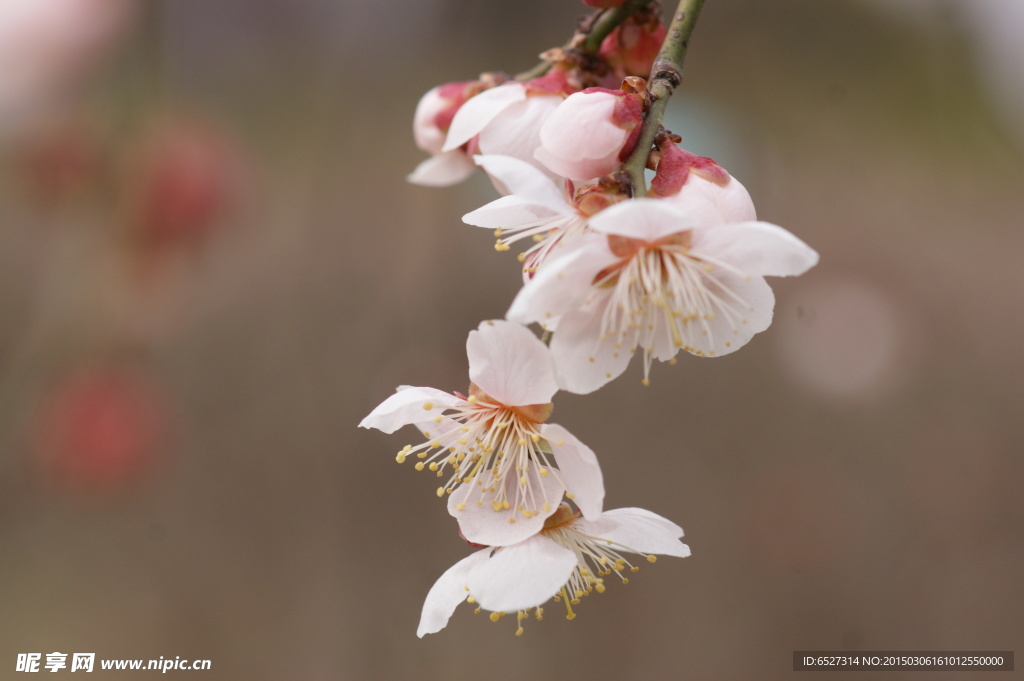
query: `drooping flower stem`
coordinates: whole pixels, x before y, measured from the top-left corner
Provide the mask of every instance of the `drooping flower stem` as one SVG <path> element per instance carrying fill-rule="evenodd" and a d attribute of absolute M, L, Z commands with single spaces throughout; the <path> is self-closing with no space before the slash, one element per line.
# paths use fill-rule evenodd
<path fill-rule="evenodd" d="M 659 53 L 654 62 L 648 85 L 648 91 L 652 103 L 645 116 L 635 148 L 619 172 L 629 183 L 634 197 L 647 196 L 644 172 L 654 142 L 661 125 L 668 100 L 674 89 L 681 81 L 682 66 L 688 46 L 688 42 L 697 22 L 704 0 L 681 0 L 668 28 L 666 38 Z"/>

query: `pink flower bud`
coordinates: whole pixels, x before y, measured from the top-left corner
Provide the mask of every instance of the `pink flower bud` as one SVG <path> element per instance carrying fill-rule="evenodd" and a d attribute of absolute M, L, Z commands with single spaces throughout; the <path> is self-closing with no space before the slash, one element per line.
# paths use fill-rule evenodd
<path fill-rule="evenodd" d="M 712 159 L 698 156 L 683 149 L 674 143 L 670 142 L 662 145 L 656 174 L 651 183 L 650 196 L 664 198 L 677 205 L 682 205 L 694 200 L 706 200 L 716 207 L 725 223 L 756 221 L 756 213 L 751 197 L 743 185 Z"/>
<path fill-rule="evenodd" d="M 614 171 L 631 152 L 639 132 L 642 119 L 642 98 L 636 94 L 597 88 L 590 88 L 569 96 L 555 109 L 540 128 L 540 146 L 535 153 L 535 158 L 556 174 L 577 182 L 606 175 Z"/>
<path fill-rule="evenodd" d="M 472 96 L 480 91 L 481 85 L 478 80 L 448 83 L 431 89 L 419 101 L 414 116 L 413 131 L 415 142 L 420 149 L 431 154 L 440 154 L 451 122 L 460 107 Z"/>
<path fill-rule="evenodd" d="M 666 29 L 656 14 L 646 20 L 640 21 L 630 20 L 615 28 L 603 41 L 599 50 L 599 56 L 606 61 L 620 80 L 628 76 L 648 77 L 652 69 L 653 63 L 666 37 Z"/>

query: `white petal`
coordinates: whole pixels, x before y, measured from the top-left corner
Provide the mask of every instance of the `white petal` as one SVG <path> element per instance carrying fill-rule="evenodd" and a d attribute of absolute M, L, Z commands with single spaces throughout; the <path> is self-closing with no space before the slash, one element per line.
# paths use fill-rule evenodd
<path fill-rule="evenodd" d="M 602 473 L 596 456 L 593 451 L 562 426 L 555 424 L 545 424 L 540 427 L 541 434 L 549 443 L 558 468 L 558 473 L 568 492 L 573 495 L 573 500 L 586 518 L 597 518 L 602 512 L 605 493 Z"/>
<path fill-rule="evenodd" d="M 476 155 L 473 160 L 487 173 L 502 183 L 509 193 L 517 195 L 534 203 L 543 206 L 560 215 L 572 214 L 573 210 L 566 200 L 558 184 L 549 176 L 531 164 L 514 157 L 498 155 Z"/>
<path fill-rule="evenodd" d="M 555 378 L 553 361 L 547 347 L 530 331 L 520 324 L 501 320 L 483 322 L 478 330 L 471 332 L 467 341 L 470 379 L 486 393 L 506 406 L 521 406 L 549 403 L 558 388 Z"/>
<path fill-rule="evenodd" d="M 543 171 L 548 172 L 534 159 L 534 152 L 540 145 L 539 129 L 542 123 L 563 99 L 560 95 L 537 94 L 528 96 L 525 100 L 513 103 L 494 117 L 490 125 L 480 131 L 478 141 L 481 154 L 511 156 L 535 165 Z"/>
<path fill-rule="evenodd" d="M 687 202 L 684 208 L 666 200 L 641 198 L 618 203 L 600 212 L 590 220 L 589 225 L 592 230 L 652 242 L 675 233 L 722 223 L 717 209 L 710 201 L 693 199 Z"/>
<path fill-rule="evenodd" d="M 477 135 L 492 122 L 494 118 L 514 103 L 523 101 L 527 97 L 525 87 L 518 83 L 509 83 L 485 91 L 467 100 L 453 118 L 443 150 L 448 151 L 457 149 Z"/>
<path fill-rule="evenodd" d="M 723 225 L 699 234 L 693 245 L 694 252 L 705 253 L 729 264 L 750 275 L 773 276 L 794 276 L 804 273 L 818 262 L 818 254 L 798 238 L 783 228 L 766 222 L 744 222 Z"/>
<path fill-rule="evenodd" d="M 492 470 L 479 473 L 480 486 L 474 480 L 461 485 L 448 498 L 448 511 L 458 521 L 461 534 L 470 542 L 491 546 L 506 546 L 517 543 L 540 532 L 546 519 L 556 511 L 565 491 L 561 483 L 552 475 L 542 477 L 532 470 L 526 474 L 530 493 L 527 501 L 523 505 L 538 512 L 528 518 L 513 504 L 506 510 L 495 511 L 491 504 L 498 494 L 488 490 L 492 485 Z M 519 474 L 513 471 L 501 483 L 508 498 L 514 498 Z"/>
<path fill-rule="evenodd" d="M 429 591 L 426 597 L 416 635 L 421 638 L 426 634 L 436 633 L 445 627 L 457 606 L 465 600 L 469 593 L 467 589 L 469 574 L 476 567 L 486 562 L 492 550 L 488 548 L 476 552 L 458 562 L 441 575 Z"/>
<path fill-rule="evenodd" d="M 473 570 L 469 577 L 470 591 L 481 607 L 491 611 L 512 613 L 541 605 L 558 592 L 568 580 L 577 565 L 576 554 L 539 534 L 513 546 L 500 549 L 485 563 Z"/>
<path fill-rule="evenodd" d="M 637 330 L 631 330 L 623 337 L 601 338 L 602 317 L 610 298 L 604 297 L 599 305 L 589 305 L 579 310 L 565 314 L 560 320 L 551 342 L 551 352 L 555 360 L 559 384 L 562 389 L 579 394 L 585 394 L 595 391 L 623 373 L 628 365 L 637 341 Z"/>
<path fill-rule="evenodd" d="M 405 425 L 424 422 L 439 415 L 445 410 L 465 403 L 459 398 L 431 387 L 409 387 L 398 391 L 383 402 L 359 423 L 360 427 L 377 429 L 390 434 Z"/>
<path fill-rule="evenodd" d="M 420 163 L 406 178 L 408 182 L 422 186 L 428 186 L 437 187 L 454 185 L 468 178 L 476 170 L 474 165 L 462 150 L 458 149 L 433 156 Z"/>
<path fill-rule="evenodd" d="M 502 197 L 486 205 L 463 216 L 463 222 L 468 224 L 492 229 L 499 228 L 513 229 L 520 226 L 536 223 L 542 219 L 558 219 L 559 213 L 520 196 L 513 195 Z"/>
<path fill-rule="evenodd" d="M 526 323 L 537 322 L 543 325 L 558 318 L 566 312 L 583 305 L 592 292 L 594 278 L 605 268 L 619 260 L 607 247 L 607 238 L 602 235 L 583 235 L 568 243 L 564 242 L 555 247 L 540 270 L 518 293 L 506 315 L 508 319 Z"/>
<path fill-rule="evenodd" d="M 768 328 L 773 320 L 774 294 L 763 278 L 755 275 L 747 279 L 718 269 L 712 273 L 715 279 L 705 276 L 703 280 L 708 293 L 715 295 L 724 303 L 717 307 L 714 318 L 710 320 L 694 320 L 684 327 L 683 340 L 691 353 L 707 356 L 718 356 L 731 353 L 743 346 L 756 334 Z"/>
<path fill-rule="evenodd" d="M 544 122 L 539 131 L 540 146 L 534 154 L 535 158 L 556 174 L 579 182 L 608 174 L 619 166 L 618 156 L 630 132 L 612 122 L 618 98 L 614 95 L 601 92 L 588 93 L 578 92 L 569 96 Z"/>
<path fill-rule="evenodd" d="M 579 519 L 575 521 L 574 528 L 591 536 L 611 542 L 624 549 L 643 553 L 685 557 L 690 555 L 689 547 L 678 540 L 683 536 L 682 528 L 659 515 L 641 508 L 623 508 L 607 511 L 596 520 Z"/>

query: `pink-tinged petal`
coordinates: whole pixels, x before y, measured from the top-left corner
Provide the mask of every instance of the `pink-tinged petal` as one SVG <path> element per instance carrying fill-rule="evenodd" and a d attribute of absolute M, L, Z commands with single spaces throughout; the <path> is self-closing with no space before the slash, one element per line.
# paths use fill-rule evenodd
<path fill-rule="evenodd" d="M 521 406 L 549 403 L 557 389 L 553 361 L 547 347 L 530 331 L 522 325 L 502 320 L 483 322 L 477 330 L 470 333 L 467 342 L 470 380 L 488 395 L 507 406 Z"/>
<path fill-rule="evenodd" d="M 561 318 L 551 343 L 551 352 L 555 360 L 559 384 L 562 389 L 579 394 L 585 394 L 595 391 L 624 372 L 636 347 L 638 331 L 634 329 L 627 331 L 625 336 L 616 336 L 613 331 L 609 331 L 610 336 L 602 337 L 602 318 L 609 299 L 605 297 L 598 306 L 589 305 L 581 310 L 570 312 Z"/>
<path fill-rule="evenodd" d="M 623 508 L 607 511 L 595 520 L 580 519 L 574 522 L 574 528 L 588 535 L 610 542 L 626 550 L 641 553 L 686 557 L 690 555 L 690 548 L 678 540 L 683 536 L 682 528 L 659 515 L 641 508 Z"/>
<path fill-rule="evenodd" d="M 384 401 L 359 423 L 360 427 L 377 429 L 390 434 L 405 425 L 425 422 L 441 414 L 445 410 L 466 403 L 459 398 L 439 390 L 427 387 L 409 387 L 399 390 Z"/>
<path fill-rule="evenodd" d="M 677 194 L 662 199 L 681 208 L 686 208 L 692 201 L 709 202 L 715 206 L 721 218 L 721 223 L 756 221 L 756 210 L 750 195 L 742 184 L 734 177 L 729 177 L 724 185 L 708 180 L 692 172 L 683 187 Z"/>
<path fill-rule="evenodd" d="M 526 225 L 531 225 L 542 219 L 556 219 L 560 214 L 517 195 L 502 197 L 486 205 L 463 216 L 463 222 L 471 225 L 493 229 L 500 228 L 513 228 Z"/>
<path fill-rule="evenodd" d="M 605 92 L 577 92 L 566 98 L 544 122 L 539 131 L 540 145 L 534 156 L 549 169 L 559 175 L 577 181 L 582 181 L 608 174 L 620 165 L 619 155 L 629 135 L 629 131 L 616 123 L 615 117 L 619 96 Z"/>
<path fill-rule="evenodd" d="M 447 151 L 457 149 L 476 136 L 500 114 L 513 104 L 523 101 L 527 96 L 525 88 L 520 83 L 509 83 L 485 91 L 467 100 L 453 118 L 445 143 L 442 150 Z"/>
<path fill-rule="evenodd" d="M 489 559 L 492 549 L 488 548 L 476 552 L 458 562 L 441 575 L 429 591 L 426 597 L 416 635 L 421 638 L 425 635 L 438 632 L 446 626 L 451 616 L 459 604 L 466 600 L 469 593 L 467 589 L 470 573 Z"/>
<path fill-rule="evenodd" d="M 439 187 L 454 185 L 467 179 L 474 171 L 475 167 L 471 160 L 459 149 L 433 156 L 421 162 L 406 178 L 408 182 L 422 186 Z"/>
<path fill-rule="evenodd" d="M 558 473 L 573 501 L 586 518 L 595 518 L 601 515 L 605 493 L 602 473 L 595 453 L 565 428 L 556 424 L 543 424 L 540 429 L 541 435 L 550 445 L 558 469 Z"/>
<path fill-rule="evenodd" d="M 480 153 L 486 155 L 502 155 L 517 158 L 526 162 L 536 164 L 534 153 L 540 144 L 539 129 L 545 119 L 557 106 L 562 100 L 561 95 L 538 94 L 528 96 L 525 100 L 514 103 L 495 116 L 491 124 L 481 131 L 478 139 Z"/>
<path fill-rule="evenodd" d="M 560 481 L 553 475 L 541 476 L 532 470 L 525 474 L 527 485 L 521 485 L 518 472 L 510 471 L 499 484 L 493 483 L 493 469 L 478 474 L 477 479 L 464 483 L 449 495 L 448 511 L 459 523 L 460 532 L 468 541 L 478 544 L 492 546 L 506 546 L 517 543 L 540 532 L 546 519 L 556 511 L 565 491 Z M 510 501 L 509 508 L 496 510 L 494 504 L 502 491 Z M 520 504 L 530 513 L 529 517 L 519 508 Z"/>
<path fill-rule="evenodd" d="M 548 175 L 529 163 L 514 157 L 497 155 L 479 155 L 474 157 L 475 162 L 489 175 L 498 180 L 510 193 L 544 207 L 558 215 L 569 214 L 574 211 L 566 200 L 560 187 Z"/>
<path fill-rule="evenodd" d="M 423 95 L 417 105 L 413 120 L 413 132 L 416 145 L 421 149 L 431 154 L 440 154 L 445 138 L 445 133 L 436 124 L 437 115 L 451 106 L 451 100 L 441 95 L 442 89 L 439 85 L 433 88 Z"/>
<path fill-rule="evenodd" d="M 617 262 L 619 258 L 609 250 L 606 237 L 602 235 L 584 235 L 555 246 L 532 280 L 526 283 L 517 295 L 506 315 L 508 319 L 525 323 L 538 322 L 543 326 L 556 320 L 567 311 L 580 307 L 592 293 L 594 279 L 604 269 Z"/>
<path fill-rule="evenodd" d="M 714 270 L 703 278 L 706 292 L 722 302 L 714 308 L 713 319 L 695 319 L 688 322 L 683 329 L 683 338 L 687 351 L 702 356 L 721 356 L 735 351 L 746 344 L 756 334 L 768 328 L 772 322 L 774 303 L 774 293 L 761 276 L 742 277 L 720 270 Z"/>
<path fill-rule="evenodd" d="M 482 608 L 493 611 L 511 613 L 541 605 L 557 593 L 569 579 L 578 562 L 574 552 L 541 535 L 531 537 L 523 542 L 500 549 L 486 562 L 475 568 L 469 575 L 470 592 Z"/>
<path fill-rule="evenodd" d="M 746 222 L 723 225 L 700 234 L 693 245 L 694 253 L 704 253 L 716 260 L 727 263 L 748 275 L 775 276 L 794 276 L 804 273 L 818 262 L 818 254 L 798 238 L 783 228 L 764 222 Z"/>
<path fill-rule="evenodd" d="M 649 242 L 653 242 L 676 233 L 721 223 L 721 218 L 715 206 L 709 201 L 688 201 L 685 206 L 677 206 L 666 200 L 641 198 L 618 203 L 600 212 L 590 220 L 589 225 L 593 231 L 618 235 Z"/>

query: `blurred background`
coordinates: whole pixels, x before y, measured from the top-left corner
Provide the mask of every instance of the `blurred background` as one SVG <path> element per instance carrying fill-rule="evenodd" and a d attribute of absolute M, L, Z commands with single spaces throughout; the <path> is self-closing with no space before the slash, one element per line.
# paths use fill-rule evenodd
<path fill-rule="evenodd" d="M 739 354 L 656 366 L 645 389 L 637 367 L 596 395 L 557 395 L 554 418 L 597 451 L 606 476 L 608 508 L 642 505 L 683 525 L 694 556 L 662 561 L 581 604 L 575 622 L 552 614 L 517 638 L 508 619 L 494 625 L 462 606 L 444 631 L 420 641 L 414 636 L 423 599 L 436 577 L 469 552 L 429 480 L 393 460 L 415 431 L 388 436 L 355 425 L 400 383 L 466 390 L 465 337 L 482 319 L 502 317 L 520 282 L 515 257 L 494 251 L 490 233 L 461 224 L 461 215 L 496 197 L 483 177 L 446 190 L 411 186 L 403 178 L 424 156 L 411 142 L 412 113 L 423 91 L 488 70 L 525 71 L 543 49 L 562 44 L 586 8 L 574 0 L 503 3 L 460 0 L 147 0 L 0 0 L 0 665 L 10 673 L 20 652 L 94 652 L 101 658 L 210 658 L 213 670 L 176 675 L 222 679 L 455 679 L 474 672 L 492 679 L 789 679 L 793 650 L 1024 650 L 1024 505 L 1021 501 L 1024 389 L 1024 267 L 1024 4 L 1007 0 L 708 0 L 667 123 L 693 151 L 716 158 L 749 188 L 762 219 L 783 225 L 821 252 L 821 265 L 797 280 L 776 280 L 776 322 Z"/>

